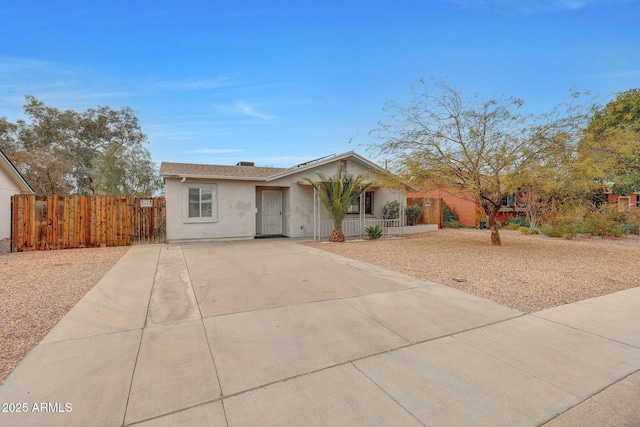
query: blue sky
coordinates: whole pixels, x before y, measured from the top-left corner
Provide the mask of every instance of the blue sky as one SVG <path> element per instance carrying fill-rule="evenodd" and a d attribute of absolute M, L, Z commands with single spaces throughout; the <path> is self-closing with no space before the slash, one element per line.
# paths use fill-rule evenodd
<path fill-rule="evenodd" d="M 52 106 L 80 110 L 104 104 L 116 109 L 126 105 L 134 109 L 150 142 L 149 148 L 155 161 L 232 164 L 243 159 L 264 166 L 286 167 L 326 155 L 353 150 L 366 155 L 364 145 L 377 141 L 368 134 L 384 116 L 382 108 L 387 100 L 406 104 L 418 79 L 437 78 L 457 88 L 464 96 L 501 94 L 523 98 L 530 112 L 546 112 L 567 96 L 571 87 L 593 91 L 606 102 L 614 92 L 640 87 L 640 0 L 556 0 L 292 1 L 150 1 L 122 0 L 46 1 L 5 1 L 0 4 L 0 115 L 13 120 L 21 118 L 25 95 L 30 94 Z"/>

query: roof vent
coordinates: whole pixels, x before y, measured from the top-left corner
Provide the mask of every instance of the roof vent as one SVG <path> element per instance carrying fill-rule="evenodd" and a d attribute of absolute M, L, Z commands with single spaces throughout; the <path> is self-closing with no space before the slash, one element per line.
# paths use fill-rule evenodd
<path fill-rule="evenodd" d="M 237 163 L 236 166 L 255 166 L 254 163 L 254 162 L 241 161 Z"/>

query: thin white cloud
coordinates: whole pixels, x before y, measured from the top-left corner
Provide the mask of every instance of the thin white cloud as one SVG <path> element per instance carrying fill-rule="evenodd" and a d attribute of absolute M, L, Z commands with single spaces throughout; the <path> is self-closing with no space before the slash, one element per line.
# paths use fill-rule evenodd
<path fill-rule="evenodd" d="M 600 5 L 611 5 L 618 3 L 630 2 L 636 0 L 441 0 L 453 4 L 461 8 L 482 9 L 506 13 L 529 14 L 579 10 Z"/>
<path fill-rule="evenodd" d="M 205 148 L 201 149 L 185 151 L 186 154 L 222 154 L 235 153 L 246 152 L 246 150 L 240 149 L 214 149 Z"/>
<path fill-rule="evenodd" d="M 269 114 L 265 113 L 259 110 L 259 106 L 257 104 L 249 103 L 245 101 L 237 101 L 230 105 L 220 105 L 215 107 L 218 112 L 223 114 L 236 115 L 246 116 L 252 118 L 263 120 L 273 120 L 276 116 Z"/>
<path fill-rule="evenodd" d="M 129 90 L 121 84 L 109 86 L 109 79 L 98 76 L 73 66 L 64 66 L 60 64 L 15 57 L 0 57 L 0 115 L 6 115 L 12 119 L 20 115 L 25 101 L 24 95 L 33 95 L 46 103 L 62 109 L 84 109 L 90 106 L 104 105 L 106 100 L 128 98 L 136 95 L 138 90 Z M 116 86 L 118 90 L 111 89 Z"/>
<path fill-rule="evenodd" d="M 287 168 L 295 166 L 302 163 L 308 162 L 321 156 L 315 155 L 302 156 L 298 155 L 295 156 L 291 155 L 287 155 L 285 156 L 258 156 L 254 158 L 256 165 L 283 167 Z"/>
<path fill-rule="evenodd" d="M 268 114 L 258 111 L 258 107 L 254 104 L 250 104 L 243 101 L 238 101 L 233 105 L 243 114 L 251 117 L 258 118 L 264 120 L 271 120 L 276 117 L 272 115 Z"/>
<path fill-rule="evenodd" d="M 601 74 L 593 76 L 593 78 L 612 79 L 640 79 L 640 70 L 629 70 L 627 71 L 621 71 Z"/>
<path fill-rule="evenodd" d="M 43 61 L 40 61 L 23 58 L 11 57 L 0 57 L 0 74 L 4 76 L 16 73 L 23 73 L 38 69 L 43 71 L 52 69 L 52 65 Z"/>
<path fill-rule="evenodd" d="M 162 89 L 185 90 L 198 90 L 215 89 L 236 86 L 240 83 L 235 79 L 228 76 L 222 76 L 217 78 L 209 79 L 177 81 L 169 81 L 152 83 L 152 85 Z"/>

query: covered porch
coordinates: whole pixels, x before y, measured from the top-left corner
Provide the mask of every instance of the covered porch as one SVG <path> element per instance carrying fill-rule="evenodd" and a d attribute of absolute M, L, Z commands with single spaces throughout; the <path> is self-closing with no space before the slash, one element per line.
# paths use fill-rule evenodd
<path fill-rule="evenodd" d="M 405 204 L 406 197 L 404 191 L 384 189 L 386 197 L 377 196 L 372 198 L 368 197 L 360 197 L 357 201 L 359 208 L 356 214 L 348 214 L 342 223 L 342 230 L 345 237 L 362 237 L 366 236 L 366 228 L 378 225 L 381 228 L 383 235 L 403 235 L 406 227 L 405 220 Z M 329 237 L 333 229 L 333 223 L 319 197 L 317 191 L 313 188 L 313 222 L 314 240 L 318 240 Z M 395 219 L 384 219 L 382 215 L 382 204 L 386 201 L 397 201 L 399 205 L 399 218 Z M 374 194 L 379 195 L 383 188 L 374 186 Z M 376 203 L 379 205 L 375 209 L 368 204 Z"/>

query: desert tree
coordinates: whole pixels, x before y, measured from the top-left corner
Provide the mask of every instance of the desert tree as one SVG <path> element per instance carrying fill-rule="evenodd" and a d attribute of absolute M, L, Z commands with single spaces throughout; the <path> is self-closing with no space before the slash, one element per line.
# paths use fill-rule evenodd
<path fill-rule="evenodd" d="M 0 117 L 0 146 L 14 162 L 18 169 L 37 192 L 43 194 L 98 194 L 117 195 L 122 194 L 151 195 L 161 188 L 161 183 L 147 147 L 147 137 L 142 131 L 135 113 L 128 107 L 115 110 L 105 106 L 90 108 L 84 111 L 64 110 L 49 106 L 32 96 L 26 96 L 24 111 L 28 119 L 12 123 Z"/>
<path fill-rule="evenodd" d="M 369 146 L 369 151 L 378 156 L 392 160 L 391 165 L 397 174 L 415 185 L 422 186 L 429 183 L 468 193 L 481 205 L 487 217 L 493 245 L 501 245 L 501 240 L 495 218 L 507 196 L 525 190 L 525 186 L 535 183 L 536 179 L 555 180 L 565 171 L 557 165 L 558 159 L 571 158 L 588 113 L 580 102 L 580 93 L 574 93 L 550 112 L 539 115 L 526 114 L 522 112 L 524 101 L 513 97 L 496 97 L 485 99 L 478 95 L 465 100 L 459 91 L 442 82 L 430 83 L 421 80 L 418 89 L 413 87 L 413 95 L 407 106 L 389 102 L 385 107 L 388 117 L 372 131 L 381 141 Z"/>
<path fill-rule="evenodd" d="M 579 161 L 583 169 L 591 170 L 591 176 L 599 181 L 604 190 L 610 190 L 616 194 L 625 195 L 640 191 L 640 89 L 631 89 L 616 94 L 615 98 L 603 106 L 597 106 L 586 128 L 579 146 Z"/>

